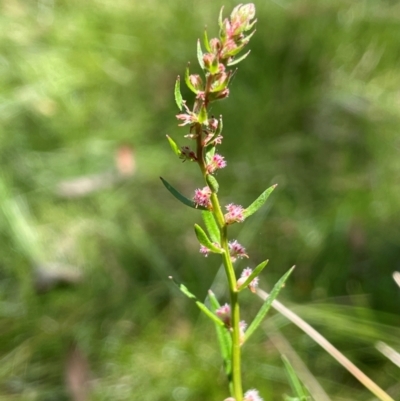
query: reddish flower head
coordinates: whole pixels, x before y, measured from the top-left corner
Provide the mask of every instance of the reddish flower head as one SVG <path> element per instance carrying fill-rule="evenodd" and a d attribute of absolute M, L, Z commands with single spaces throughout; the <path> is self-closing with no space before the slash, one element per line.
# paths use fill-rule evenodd
<path fill-rule="evenodd" d="M 237 259 L 242 258 L 248 258 L 248 256 L 245 249 L 237 240 L 232 240 L 234 241 L 229 241 L 228 246 L 230 251 L 230 255 L 232 262 L 235 262 Z"/>
<path fill-rule="evenodd" d="M 203 206 L 207 208 L 211 208 L 211 203 L 210 198 L 212 193 L 210 188 L 207 186 L 202 189 L 197 189 L 195 190 L 195 194 L 193 198 L 194 203 L 198 206 Z"/>
<path fill-rule="evenodd" d="M 244 209 L 241 205 L 227 204 L 226 208 L 228 212 L 225 216 L 225 220 L 226 224 L 231 224 L 235 222 L 243 222 L 245 218 L 244 215 Z"/>
<path fill-rule="evenodd" d="M 207 168 L 208 173 L 212 174 L 218 169 L 220 169 L 226 167 L 227 163 L 224 159 L 224 157 L 218 154 L 215 154 L 210 162 L 207 166 L 206 168 Z"/>
<path fill-rule="evenodd" d="M 226 303 L 227 304 L 225 304 L 216 310 L 216 315 L 224 322 L 226 326 L 230 326 L 231 313 L 231 309 L 230 305 Z"/>

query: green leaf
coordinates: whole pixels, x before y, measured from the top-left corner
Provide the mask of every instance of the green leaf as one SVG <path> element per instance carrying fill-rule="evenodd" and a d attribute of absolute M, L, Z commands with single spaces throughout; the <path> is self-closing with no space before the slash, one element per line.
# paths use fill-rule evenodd
<path fill-rule="evenodd" d="M 197 239 L 198 239 L 199 243 L 207 248 L 212 252 L 220 254 L 224 253 L 224 250 L 217 246 L 210 240 L 205 232 L 199 225 L 195 224 L 194 227 Z"/>
<path fill-rule="evenodd" d="M 218 21 L 219 27 L 222 28 L 223 26 L 223 14 L 224 6 L 222 6 L 220 10 Z"/>
<path fill-rule="evenodd" d="M 207 111 L 205 104 L 203 103 L 201 107 L 200 111 L 198 115 L 198 122 L 201 124 L 205 123 L 208 120 Z"/>
<path fill-rule="evenodd" d="M 233 61 L 227 63 L 227 66 L 231 67 L 232 66 L 237 64 L 242 61 L 250 54 L 251 50 L 249 50 L 249 51 L 245 53 L 245 54 L 238 58 L 233 60 Z"/>
<path fill-rule="evenodd" d="M 175 154 L 179 157 L 180 157 L 182 153 L 180 149 L 173 139 L 170 136 L 166 135 L 167 138 L 171 147 L 171 148 Z"/>
<path fill-rule="evenodd" d="M 265 260 L 267 261 L 264 261 L 257 266 L 250 275 L 245 281 L 238 289 L 239 292 L 245 289 L 255 277 L 257 277 L 266 266 L 268 264 L 269 260 Z"/>
<path fill-rule="evenodd" d="M 210 44 L 208 38 L 207 31 L 205 28 L 204 32 L 204 36 L 203 39 L 204 45 L 207 51 L 207 52 L 211 52 L 211 49 Z"/>
<path fill-rule="evenodd" d="M 246 218 L 250 216 L 256 212 L 266 201 L 271 193 L 276 188 L 277 184 L 275 184 L 267 189 L 244 211 L 244 217 Z"/>
<path fill-rule="evenodd" d="M 197 56 L 200 67 L 204 70 L 204 66 L 203 53 L 201 48 L 201 44 L 199 39 L 197 42 Z"/>
<path fill-rule="evenodd" d="M 188 206 L 195 209 L 204 210 L 208 210 L 207 208 L 196 204 L 191 200 L 185 197 L 164 179 L 160 177 L 161 180 L 164 185 L 167 189 L 174 197 L 187 206 Z"/>
<path fill-rule="evenodd" d="M 204 303 L 200 302 L 195 295 L 190 292 L 186 286 L 175 281 L 172 276 L 168 277 L 177 285 L 181 292 L 185 295 L 190 299 L 194 301 L 201 311 L 205 313 L 205 315 L 211 319 L 215 324 L 221 326 L 221 327 L 225 327 L 225 326 L 221 319 L 218 318 L 214 313 L 210 311 Z"/>
<path fill-rule="evenodd" d="M 223 359 L 225 371 L 229 379 L 231 372 L 231 360 L 232 340 L 231 335 L 227 328 L 216 323 L 216 327 L 218 342 L 220 347 L 220 351 Z M 209 289 L 209 295 L 211 310 L 215 315 L 217 309 L 221 307 L 214 293 Z"/>
<path fill-rule="evenodd" d="M 213 175 L 207 174 L 206 177 L 206 181 L 209 187 L 213 193 L 217 193 L 219 188 L 219 185 L 217 181 Z"/>
<path fill-rule="evenodd" d="M 258 327 L 261 323 L 265 316 L 268 312 L 273 302 L 276 298 L 283 287 L 286 281 L 292 272 L 295 266 L 294 266 L 283 276 L 282 276 L 280 280 L 276 283 L 271 292 L 264 302 L 256 316 L 248 328 L 245 333 L 245 343 Z"/>
<path fill-rule="evenodd" d="M 307 393 L 305 390 L 294 369 L 285 355 L 282 355 L 282 359 L 284 363 L 291 387 L 297 398 L 293 398 L 296 400 L 301 401 L 307 401 L 309 398 Z"/>
<path fill-rule="evenodd" d="M 190 81 L 189 76 L 190 75 L 189 71 L 189 67 L 190 63 L 189 62 L 185 71 L 185 82 L 187 86 L 193 93 L 197 94 L 198 92 L 195 87 L 194 87 Z"/>
<path fill-rule="evenodd" d="M 206 146 L 204 150 L 206 163 L 209 164 L 212 160 L 215 153 L 216 147 L 214 143 L 210 143 L 209 145 Z M 213 140 L 211 138 L 211 140 L 210 142 Z"/>
<path fill-rule="evenodd" d="M 219 237 L 220 237 L 219 229 L 216 222 L 212 212 L 208 211 L 202 211 L 202 215 L 203 221 L 205 225 L 210 238 L 212 242 L 219 243 L 220 241 Z"/>
<path fill-rule="evenodd" d="M 180 111 L 182 110 L 183 102 L 183 100 L 180 89 L 180 76 L 178 76 L 175 85 L 174 93 L 175 97 L 175 101 Z"/>

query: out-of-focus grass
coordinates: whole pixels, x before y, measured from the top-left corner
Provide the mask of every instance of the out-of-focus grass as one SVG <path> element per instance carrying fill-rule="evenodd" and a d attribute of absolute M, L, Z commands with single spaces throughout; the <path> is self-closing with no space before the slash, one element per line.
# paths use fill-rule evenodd
<path fill-rule="evenodd" d="M 216 20 L 221 4 L 229 10 L 234 2 L 135 1 L 25 1 L 0 0 L 0 158 L 1 162 L 0 275 L 0 398 L 20 400 L 66 400 L 65 372 L 71 344 L 76 344 L 89 361 L 93 399 L 197 400 L 226 398 L 225 386 L 208 324 L 201 319 L 193 330 L 193 309 L 171 289 L 166 277 L 172 273 L 200 296 L 205 295 L 218 270 L 217 258 L 202 259 L 191 228 L 198 215 L 176 203 L 157 180 L 161 174 L 189 196 L 201 183 L 193 165 L 175 160 L 164 137 L 167 133 L 183 144 L 184 130 L 176 128 L 173 86 L 177 74 L 182 74 L 188 59 L 195 65 L 195 42 L 207 23 L 210 37 L 216 33 Z M 283 296 L 301 304 L 297 312 L 316 326 L 385 389 L 395 384 L 398 371 L 372 348 L 379 339 L 398 349 L 398 308 L 400 294 L 390 276 L 399 266 L 399 147 L 398 56 L 399 5 L 386 1 L 281 1 L 256 3 L 259 22 L 249 58 L 242 64 L 232 86 L 231 98 L 215 107 L 215 115 L 223 113 L 225 122 L 223 153 L 229 166 L 218 175 L 224 200 L 248 204 L 271 183 L 279 184 L 265 212 L 248 224 L 255 229 L 232 227 L 251 254 L 251 266 L 267 258 L 271 259 L 262 284 L 268 287 L 293 263 L 298 267 Z M 305 336 L 288 325 L 282 330 L 333 399 L 365 400 L 369 395 Z M 265 399 L 282 399 L 283 392 L 290 392 L 278 354 L 262 335 L 245 351 L 246 385 L 259 388 Z M 116 174 L 115 154 L 122 145 L 133 148 L 137 168 L 134 175 L 81 198 L 64 198 L 57 191 L 59 183 L 89 175 Z M 44 292 L 39 283 L 55 273 L 61 285 Z M 256 301 L 249 297 L 248 316 L 256 312 Z"/>

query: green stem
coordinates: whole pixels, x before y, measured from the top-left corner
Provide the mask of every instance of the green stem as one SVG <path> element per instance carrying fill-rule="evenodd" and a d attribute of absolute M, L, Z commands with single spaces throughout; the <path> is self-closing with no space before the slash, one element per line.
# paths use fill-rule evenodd
<path fill-rule="evenodd" d="M 212 206 L 212 211 L 220 231 L 220 240 L 221 246 L 225 251 L 222 255 L 223 263 L 229 286 L 231 311 L 232 341 L 231 364 L 232 368 L 231 387 L 231 392 L 236 401 L 243 401 L 243 395 L 241 369 L 241 354 L 240 331 L 240 307 L 238 297 L 238 292 L 236 286 L 237 281 L 230 254 L 228 243 L 227 225 L 216 193 L 212 193 L 210 199 Z M 201 124 L 196 124 L 195 127 L 197 147 L 196 157 L 204 179 L 206 181 L 207 170 L 204 158 L 204 148 L 202 134 L 202 128 Z M 206 99 L 207 99 L 211 81 L 210 75 L 207 80 Z"/>
<path fill-rule="evenodd" d="M 240 308 L 236 286 L 236 278 L 229 251 L 226 225 L 221 231 L 221 245 L 225 251 L 222 255 L 225 271 L 228 279 L 230 294 L 231 314 L 232 336 L 232 373 L 233 393 L 232 395 L 236 401 L 242 401 L 243 394 L 241 378 L 241 355 L 240 332 Z"/>

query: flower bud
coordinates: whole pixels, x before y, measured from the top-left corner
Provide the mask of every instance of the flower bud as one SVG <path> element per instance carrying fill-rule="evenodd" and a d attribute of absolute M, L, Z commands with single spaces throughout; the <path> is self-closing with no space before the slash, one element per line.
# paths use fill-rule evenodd
<path fill-rule="evenodd" d="M 254 389 L 250 389 L 252 390 L 248 390 L 244 395 L 244 401 L 263 401 L 263 400 L 260 396 L 258 391 Z"/>
<path fill-rule="evenodd" d="M 229 82 L 230 74 L 231 73 L 221 72 L 216 74 L 213 77 L 213 81 L 211 87 L 211 92 L 218 92 L 226 88 Z"/>
<path fill-rule="evenodd" d="M 251 29 L 254 24 L 255 23 L 250 21 L 255 17 L 255 7 L 253 3 L 249 3 L 244 5 L 240 4 L 234 8 L 230 16 L 231 30 L 232 28 L 231 35 L 236 36 L 241 34 L 241 33 Z"/>
<path fill-rule="evenodd" d="M 212 53 L 217 54 L 218 52 L 221 48 L 221 43 L 219 39 L 215 38 L 214 38 L 210 40 L 210 46 Z"/>
<path fill-rule="evenodd" d="M 231 308 L 229 304 L 226 303 L 215 311 L 216 315 L 225 323 L 225 325 L 229 327 L 230 326 L 231 316 Z"/>
<path fill-rule="evenodd" d="M 218 58 L 215 54 L 209 53 L 205 53 L 203 56 L 203 60 L 205 69 L 209 71 L 211 74 L 215 74 L 217 73 L 219 69 L 218 67 L 219 63 Z"/>
<path fill-rule="evenodd" d="M 195 90 L 202 91 L 204 87 L 203 86 L 203 82 L 199 74 L 193 74 L 189 76 L 189 80 L 191 84 L 194 88 Z"/>

